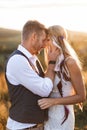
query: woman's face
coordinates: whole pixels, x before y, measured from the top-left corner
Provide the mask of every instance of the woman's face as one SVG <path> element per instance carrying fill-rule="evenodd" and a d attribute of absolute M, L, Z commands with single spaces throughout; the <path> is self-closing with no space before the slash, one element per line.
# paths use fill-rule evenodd
<path fill-rule="evenodd" d="M 48 40 L 48 45 L 47 43 L 48 47 L 49 48 L 51 49 L 49 50 L 54 50 L 59 47 L 57 47 L 57 46 L 53 44 L 53 40 L 49 35 Z"/>

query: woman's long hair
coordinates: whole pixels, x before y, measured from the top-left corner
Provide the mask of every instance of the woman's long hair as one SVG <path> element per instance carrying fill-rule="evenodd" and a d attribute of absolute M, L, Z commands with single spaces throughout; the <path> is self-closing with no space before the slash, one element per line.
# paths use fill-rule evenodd
<path fill-rule="evenodd" d="M 51 26 L 48 28 L 48 32 L 51 38 L 54 38 L 52 39 L 56 40 L 56 42 L 61 48 L 63 53 L 68 55 L 72 57 L 74 60 L 75 58 L 75 60 L 77 63 L 80 69 L 82 69 L 80 60 L 79 59 L 75 51 L 69 43 L 67 39 L 68 39 L 68 35 L 66 29 L 58 25 L 53 25 L 55 26 Z M 64 43 L 62 47 L 60 42 L 59 44 L 59 42 L 58 37 L 61 36 L 63 37 L 63 41 Z"/>

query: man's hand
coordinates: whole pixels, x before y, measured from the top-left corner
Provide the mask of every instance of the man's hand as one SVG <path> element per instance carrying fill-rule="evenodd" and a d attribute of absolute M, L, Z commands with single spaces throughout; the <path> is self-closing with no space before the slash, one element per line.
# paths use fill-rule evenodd
<path fill-rule="evenodd" d="M 54 98 L 45 98 L 38 100 L 38 105 L 39 105 L 41 109 L 46 109 L 54 105 L 55 105 L 55 101 Z"/>

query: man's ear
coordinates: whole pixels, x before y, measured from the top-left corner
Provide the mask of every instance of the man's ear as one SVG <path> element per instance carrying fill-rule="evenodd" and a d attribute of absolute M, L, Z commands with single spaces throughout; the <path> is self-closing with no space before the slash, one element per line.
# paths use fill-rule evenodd
<path fill-rule="evenodd" d="M 33 34 L 32 32 L 31 39 L 33 42 L 36 38 L 37 40 L 37 35 L 35 32 Z"/>

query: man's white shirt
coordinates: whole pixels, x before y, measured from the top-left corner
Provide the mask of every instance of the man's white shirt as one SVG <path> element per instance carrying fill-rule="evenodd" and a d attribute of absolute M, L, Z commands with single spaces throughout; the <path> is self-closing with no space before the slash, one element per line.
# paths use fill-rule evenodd
<path fill-rule="evenodd" d="M 26 88 L 35 94 L 36 94 L 42 97 L 48 97 L 51 91 L 52 91 L 53 85 L 53 84 L 50 78 L 48 77 L 43 78 L 38 75 L 35 71 L 36 70 L 33 70 L 27 59 L 24 56 L 17 54 L 13 56 L 12 56 L 9 61 L 7 65 L 6 71 L 6 75 L 8 80 L 11 84 L 17 85 L 21 84 L 22 85 L 26 87 L 24 88 Z M 15 121 L 9 117 L 8 116 L 7 124 L 7 128 L 11 129 L 12 130 L 22 129 L 25 128 L 30 127 L 36 124 L 24 123 L 22 123 Z M 23 46 L 19 45 L 18 47 L 18 51 L 19 50 L 25 54 L 23 55 L 26 55 L 29 59 L 30 61 L 35 67 L 37 70 L 36 63 L 37 57 L 34 55 L 30 55 L 32 54 L 28 52 Z"/>

